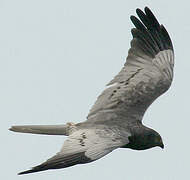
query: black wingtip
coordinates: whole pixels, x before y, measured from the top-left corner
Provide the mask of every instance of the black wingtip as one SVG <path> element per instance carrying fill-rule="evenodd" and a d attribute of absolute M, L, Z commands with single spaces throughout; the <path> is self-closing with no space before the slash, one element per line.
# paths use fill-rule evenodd
<path fill-rule="evenodd" d="M 137 18 L 133 15 L 132 16 L 131 14 L 130 19 L 132 22 L 134 18 Z"/>
<path fill-rule="evenodd" d="M 145 12 L 150 11 L 151 11 L 149 7 L 145 6 L 144 10 Z M 137 8 L 136 10 L 136 14 L 138 12 L 142 12 L 140 11 L 144 12 L 139 8 Z"/>
<path fill-rule="evenodd" d="M 145 6 L 144 11 L 146 12 L 147 11 L 151 11 L 149 7 Z"/>
<path fill-rule="evenodd" d="M 24 171 L 17 174 L 19 175 L 22 175 L 35 172 L 36 171 L 30 170 L 26 170 L 28 171 Z"/>
<path fill-rule="evenodd" d="M 152 47 L 154 55 L 163 50 L 165 50 L 169 49 L 173 50 L 173 48 L 171 40 L 169 35 L 163 26 L 161 25 L 160 24 L 150 9 L 146 6 L 144 9 L 144 11 L 139 8 L 136 9 L 136 12 L 138 16 L 138 18 L 134 16 L 131 16 L 130 18 L 135 27 L 139 30 L 139 32 L 135 32 L 136 34 L 135 38 L 139 39 L 138 40 L 148 44 L 147 48 L 148 47 L 149 48 Z M 148 53 L 148 48 L 147 50 Z"/>
<path fill-rule="evenodd" d="M 139 13 L 145 13 L 139 8 L 137 8 L 136 11 L 137 15 Z"/>
<path fill-rule="evenodd" d="M 29 170 L 28 170 L 18 173 L 18 175 L 22 175 L 26 174 L 33 173 L 45 170 L 48 170 L 46 169 L 38 168 L 38 166 L 37 166 L 33 168 Z"/>
<path fill-rule="evenodd" d="M 154 15 L 150 8 L 146 6 L 144 9 L 144 11 L 146 14 L 150 14 L 154 16 Z"/>

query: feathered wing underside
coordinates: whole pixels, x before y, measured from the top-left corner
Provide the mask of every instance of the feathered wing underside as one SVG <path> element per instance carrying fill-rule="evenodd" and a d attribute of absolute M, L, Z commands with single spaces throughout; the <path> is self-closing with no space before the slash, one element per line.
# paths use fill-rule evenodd
<path fill-rule="evenodd" d="M 135 16 L 131 16 L 131 19 L 136 28 L 132 29 L 132 33 L 133 37 L 126 62 L 124 66 L 117 76 L 108 84 L 108 86 L 98 98 L 96 102 L 90 111 L 87 121 L 105 121 L 110 120 L 114 121 L 120 119 L 122 122 L 122 119 L 133 121 L 141 120 L 146 110 L 151 103 L 158 97 L 162 94 L 170 87 L 173 77 L 174 55 L 172 43 L 170 38 L 164 26 L 159 24 L 155 17 L 150 10 L 146 6 L 145 13 L 139 9 L 137 9 L 137 15 L 139 16 L 139 20 Z"/>
<path fill-rule="evenodd" d="M 32 168 L 33 169 L 29 170 L 19 173 L 19 175 L 24 174 L 25 174 L 52 169 L 64 168 L 78 164 L 82 164 L 91 162 L 96 160 L 102 157 L 119 147 L 121 147 L 129 143 L 128 136 L 130 136 L 130 134 L 126 132 L 127 133 L 121 134 L 117 133 L 112 129 L 80 129 L 80 130 L 73 132 L 64 143 L 64 144 L 60 152 L 40 165 Z"/>

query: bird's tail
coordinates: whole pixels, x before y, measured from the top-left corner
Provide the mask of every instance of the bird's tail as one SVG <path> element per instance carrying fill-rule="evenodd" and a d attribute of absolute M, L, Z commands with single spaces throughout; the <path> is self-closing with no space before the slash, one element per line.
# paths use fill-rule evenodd
<path fill-rule="evenodd" d="M 16 132 L 25 133 L 39 134 L 52 135 L 63 135 L 68 136 L 71 132 L 72 131 L 77 128 L 76 127 L 75 124 L 71 123 L 68 123 L 64 125 L 30 125 L 16 126 L 12 126 L 9 130 Z"/>

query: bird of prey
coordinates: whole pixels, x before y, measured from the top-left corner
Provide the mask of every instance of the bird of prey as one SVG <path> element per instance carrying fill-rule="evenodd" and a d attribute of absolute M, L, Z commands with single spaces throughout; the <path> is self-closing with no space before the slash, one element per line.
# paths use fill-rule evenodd
<path fill-rule="evenodd" d="M 106 88 L 98 98 L 88 115 L 86 121 L 76 124 L 72 123 L 68 123 L 64 125 L 35 125 L 13 126 L 9 129 L 16 132 L 37 134 L 58 135 L 64 135 L 68 137 L 64 143 L 61 151 L 54 156 L 43 163 L 29 170 L 19 173 L 20 174 L 24 174 L 53 169 L 64 168 L 78 164 L 88 163 L 97 160 L 118 148 L 130 148 L 136 150 L 143 150 L 158 146 L 164 149 L 164 145 L 161 137 L 157 131 L 143 125 L 142 121 L 144 113 L 154 100 L 168 90 L 171 84 L 173 78 L 174 56 L 174 52 L 172 43 L 168 33 L 162 24 L 161 26 L 148 7 L 145 7 L 144 11 L 137 9 L 136 12 L 139 17 L 131 16 L 130 18 L 135 27 L 131 31 L 133 37 L 126 61 L 123 68 L 121 70 L 108 84 Z"/>

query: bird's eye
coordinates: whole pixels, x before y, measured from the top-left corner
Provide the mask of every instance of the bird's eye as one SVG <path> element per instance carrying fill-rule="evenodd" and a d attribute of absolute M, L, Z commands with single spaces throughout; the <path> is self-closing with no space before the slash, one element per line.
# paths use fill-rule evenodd
<path fill-rule="evenodd" d="M 160 143 L 162 141 L 161 138 L 157 137 L 156 136 L 154 140 L 155 142 L 156 143 Z"/>

